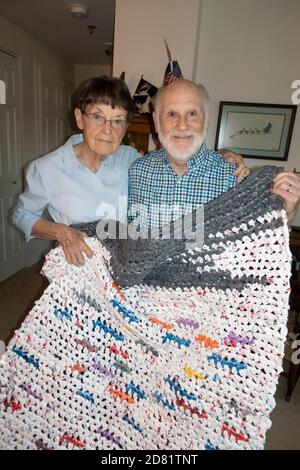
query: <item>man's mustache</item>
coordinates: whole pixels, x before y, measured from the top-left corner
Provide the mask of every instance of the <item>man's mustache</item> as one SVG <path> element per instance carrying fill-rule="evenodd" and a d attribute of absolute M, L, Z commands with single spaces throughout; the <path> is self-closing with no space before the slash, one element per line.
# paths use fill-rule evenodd
<path fill-rule="evenodd" d="M 179 132 L 181 131 L 176 131 L 168 134 L 167 137 L 193 137 L 197 136 L 202 133 L 200 133 L 187 131 Z"/>

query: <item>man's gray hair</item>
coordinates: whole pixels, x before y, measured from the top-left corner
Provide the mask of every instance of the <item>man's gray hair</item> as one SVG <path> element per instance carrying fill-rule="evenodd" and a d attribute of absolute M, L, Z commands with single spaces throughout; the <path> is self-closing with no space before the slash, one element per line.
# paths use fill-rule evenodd
<path fill-rule="evenodd" d="M 201 100 L 203 104 L 205 119 L 206 124 L 209 116 L 211 108 L 210 103 L 209 95 L 207 91 L 207 90 L 203 84 L 197 84 L 189 80 L 183 79 L 179 81 L 183 80 L 188 84 L 189 84 L 195 88 L 200 95 L 201 96 Z M 174 84 L 178 82 L 176 81 L 166 86 L 162 86 L 158 91 L 156 95 L 155 100 L 154 107 L 155 105 L 155 110 L 158 114 L 159 111 L 161 99 L 164 94 L 166 91 L 167 87 L 172 86 L 172 84 Z"/>

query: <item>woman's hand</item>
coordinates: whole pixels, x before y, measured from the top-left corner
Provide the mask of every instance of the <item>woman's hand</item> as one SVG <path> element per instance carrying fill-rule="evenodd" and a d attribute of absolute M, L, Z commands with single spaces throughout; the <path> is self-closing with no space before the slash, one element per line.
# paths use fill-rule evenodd
<path fill-rule="evenodd" d="M 84 252 L 88 257 L 92 257 L 94 253 L 88 245 L 84 242 L 85 233 L 65 225 L 46 220 L 40 219 L 34 223 L 32 230 L 32 236 L 45 240 L 57 240 L 62 246 L 66 259 L 69 264 L 73 264 L 77 266 L 81 266 L 85 264 L 84 256 Z"/>
<path fill-rule="evenodd" d="M 65 256 L 67 262 L 76 266 L 83 266 L 85 262 L 84 254 L 89 257 L 92 257 L 94 253 L 89 246 L 85 243 L 84 238 L 86 234 L 74 228 L 69 227 L 63 224 L 56 224 L 56 239 L 61 245 L 63 249 Z"/>
<path fill-rule="evenodd" d="M 249 175 L 250 172 L 248 167 L 246 167 L 245 162 L 242 156 L 231 151 L 226 149 L 221 149 L 217 151 L 225 158 L 228 163 L 236 163 L 238 166 L 234 173 L 234 174 L 237 178 L 237 182 L 240 183 L 245 177 Z"/>
<path fill-rule="evenodd" d="M 288 220 L 289 225 L 291 225 L 296 214 L 298 205 L 300 200 L 300 179 L 295 173 L 291 172 L 282 172 L 277 174 L 273 181 L 270 191 L 278 196 L 280 196 L 284 199 Z"/>

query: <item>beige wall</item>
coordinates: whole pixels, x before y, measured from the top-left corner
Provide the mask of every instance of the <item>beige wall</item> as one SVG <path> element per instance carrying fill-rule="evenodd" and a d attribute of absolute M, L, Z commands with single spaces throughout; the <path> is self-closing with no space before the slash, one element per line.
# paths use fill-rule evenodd
<path fill-rule="evenodd" d="M 195 79 L 206 85 L 210 94 L 212 103 L 212 119 L 207 140 L 209 146 L 214 146 L 219 101 L 241 101 L 282 104 L 291 104 L 291 85 L 293 81 L 300 78 L 300 63 L 299 59 L 300 49 L 299 23 L 300 19 L 300 0 L 203 0 L 199 36 L 199 49 L 197 59 Z M 300 110 L 298 110 L 295 123 L 294 130 L 287 162 L 276 162 L 269 160 L 247 159 L 248 167 L 270 164 L 300 171 Z M 299 209 L 294 225 L 300 225 L 300 211 Z"/>
<path fill-rule="evenodd" d="M 75 86 L 77 86 L 82 82 L 85 80 L 92 78 L 96 76 L 106 75 L 111 76 L 112 74 L 112 67 L 108 65 L 88 65 L 76 64 L 75 67 Z"/>
<path fill-rule="evenodd" d="M 126 72 L 125 79 L 131 91 L 134 92 L 141 75 L 156 86 L 161 86 L 168 61 L 163 38 L 166 38 L 174 60 L 178 60 L 182 71 L 186 78 L 192 78 L 196 45 L 196 38 L 199 13 L 199 0 L 116 0 L 113 75 L 118 77 L 122 71 Z"/>

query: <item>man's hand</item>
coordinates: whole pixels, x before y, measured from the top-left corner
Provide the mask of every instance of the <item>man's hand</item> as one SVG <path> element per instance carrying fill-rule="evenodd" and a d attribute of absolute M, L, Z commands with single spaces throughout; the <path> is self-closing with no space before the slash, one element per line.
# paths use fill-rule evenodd
<path fill-rule="evenodd" d="M 291 172 L 282 172 L 277 174 L 273 181 L 270 191 L 278 196 L 280 196 L 284 199 L 288 220 L 290 227 L 296 215 L 298 205 L 300 200 L 300 179 L 295 173 Z"/>
<path fill-rule="evenodd" d="M 237 178 L 237 182 L 240 183 L 245 177 L 249 175 L 250 171 L 249 171 L 248 167 L 246 167 L 243 157 L 229 150 L 225 149 L 221 149 L 217 151 L 225 158 L 228 163 L 236 163 L 238 166 L 234 173 L 234 174 Z"/>
<path fill-rule="evenodd" d="M 67 226 L 62 224 L 56 224 L 56 239 L 61 245 L 63 249 L 67 262 L 74 265 L 79 266 L 83 266 L 85 262 L 83 253 L 85 253 L 88 257 L 92 257 L 94 253 L 89 246 L 85 243 L 84 238 L 86 235 L 85 233 L 73 228 Z"/>

